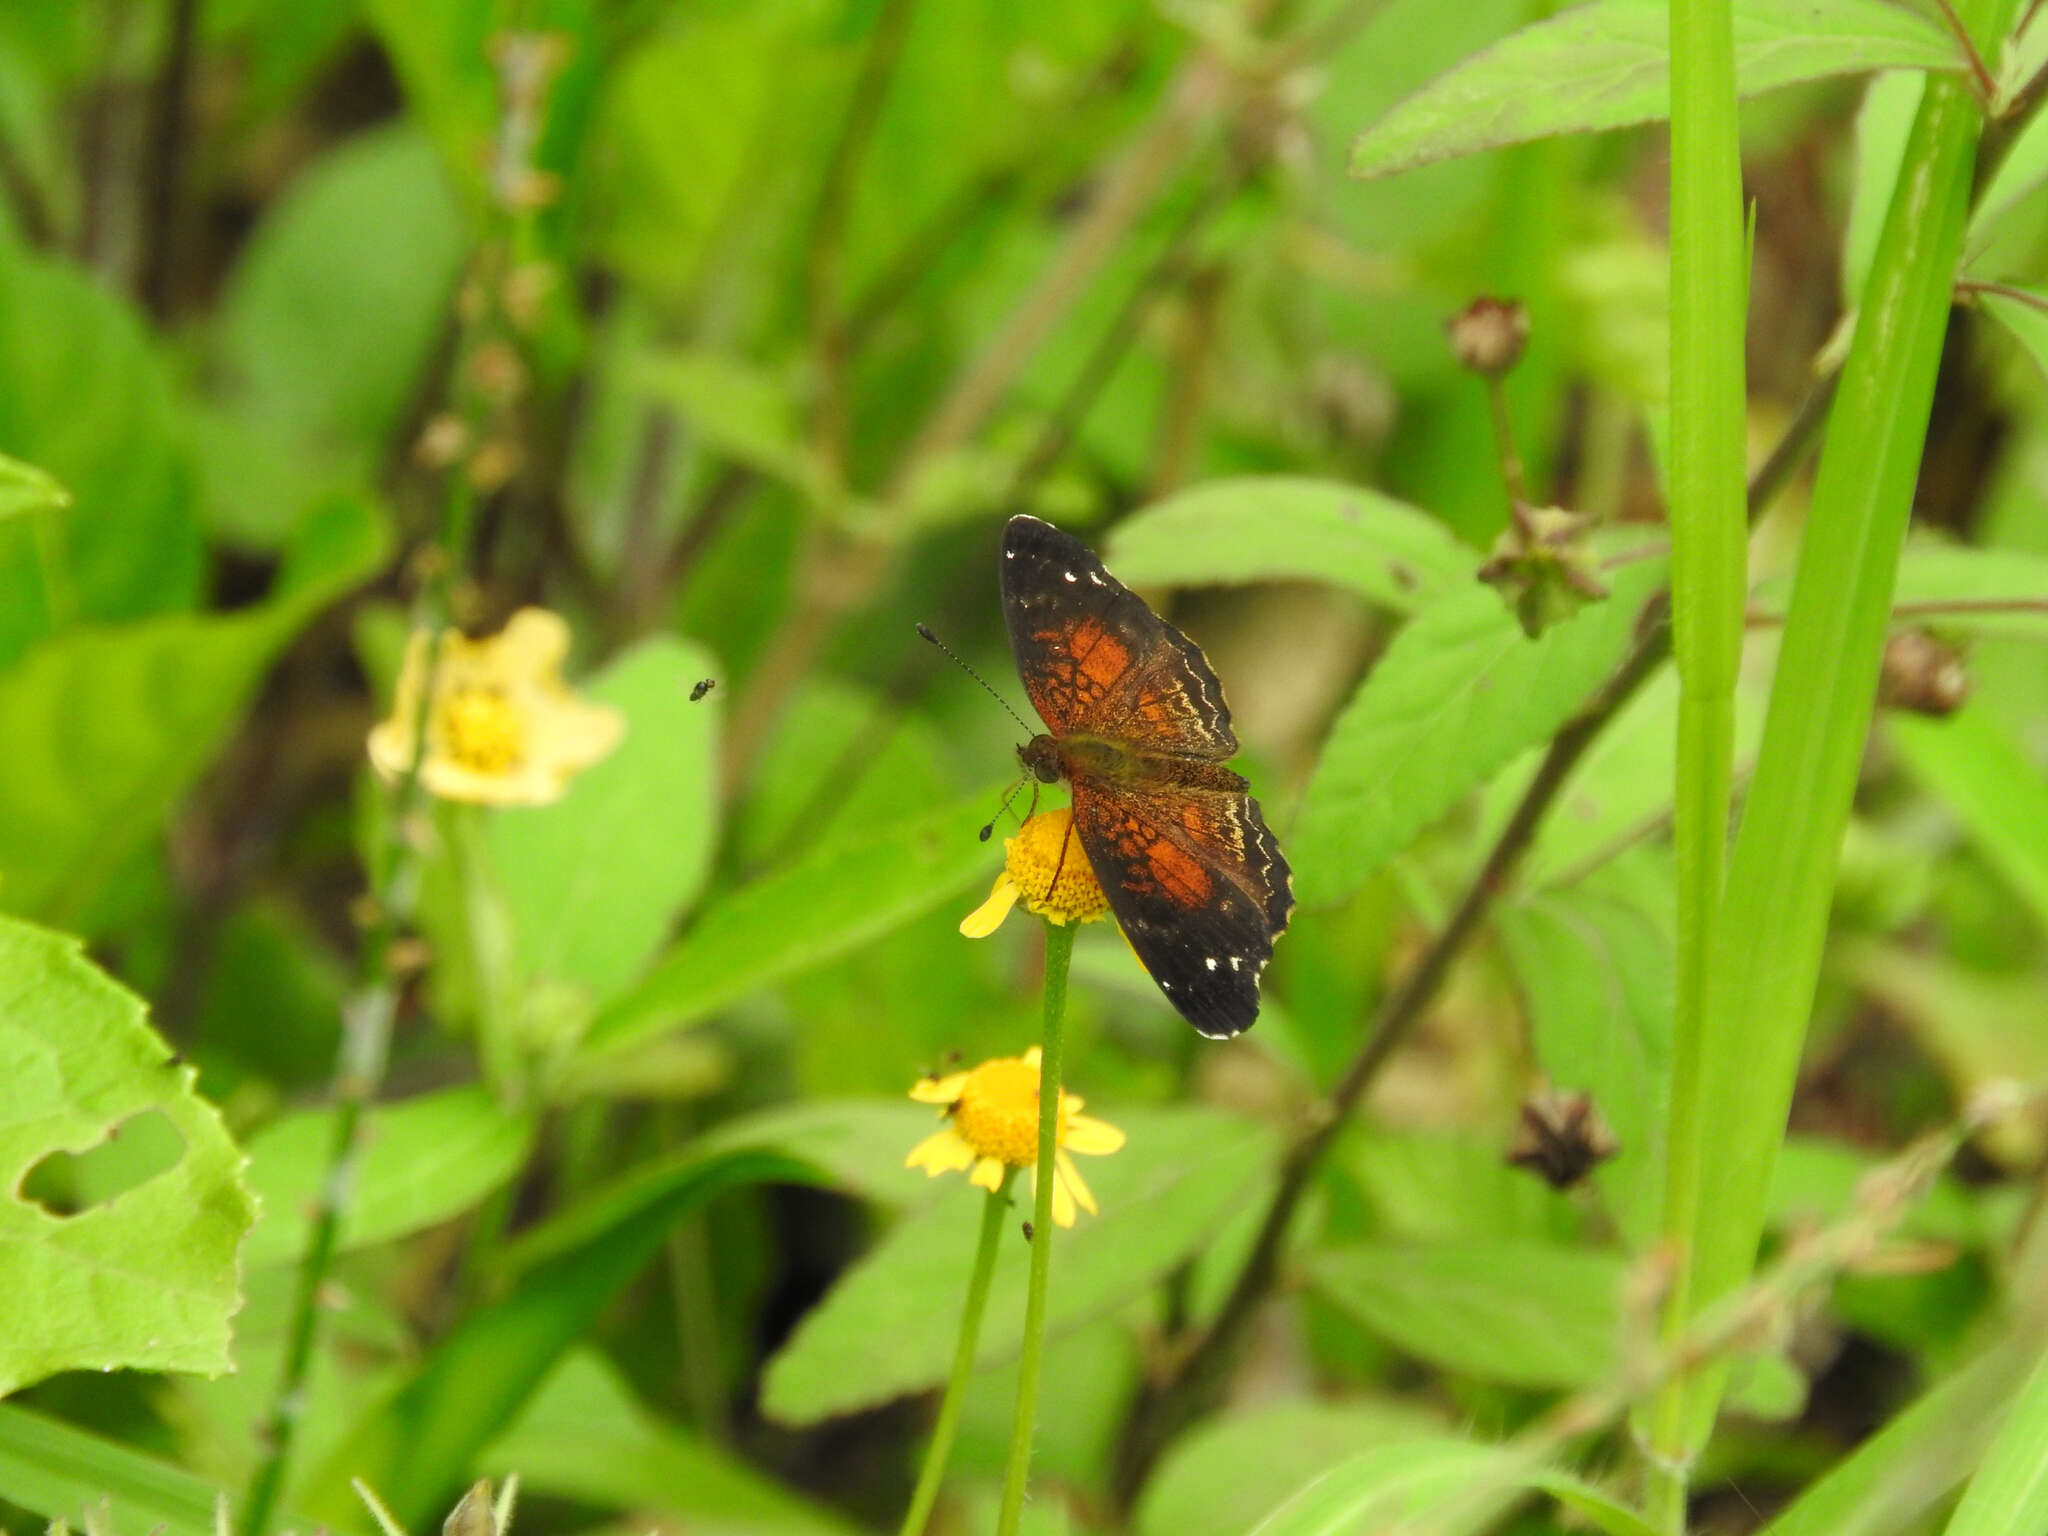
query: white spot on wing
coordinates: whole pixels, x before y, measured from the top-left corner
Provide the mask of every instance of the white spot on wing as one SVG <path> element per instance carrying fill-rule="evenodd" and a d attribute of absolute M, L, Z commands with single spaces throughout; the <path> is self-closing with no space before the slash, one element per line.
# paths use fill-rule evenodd
<path fill-rule="evenodd" d="M 1218 967 L 1218 962 L 1215 956 L 1205 957 L 1205 964 L 1207 969 L 1212 972 L 1216 971 Z"/>
<path fill-rule="evenodd" d="M 1017 555 L 1016 550 L 1006 550 L 1004 553 L 1006 559 L 1015 559 Z"/>
<path fill-rule="evenodd" d="M 1065 580 L 1070 583 L 1078 582 L 1078 578 L 1074 572 L 1070 571 L 1066 571 L 1062 573 Z"/>
<path fill-rule="evenodd" d="M 1242 963 L 1242 957 L 1233 955 L 1229 959 L 1230 966 L 1233 972 L 1240 971 Z"/>

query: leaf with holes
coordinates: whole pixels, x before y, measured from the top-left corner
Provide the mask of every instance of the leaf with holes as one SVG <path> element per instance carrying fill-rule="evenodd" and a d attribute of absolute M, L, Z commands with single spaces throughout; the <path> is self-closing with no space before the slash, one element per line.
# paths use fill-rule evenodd
<path fill-rule="evenodd" d="M 88 962 L 76 938 L 0 917 L 0 1082 L 6 1085 L 6 1112 L 0 1119 L 0 1294 L 8 1297 L 8 1326 L 0 1332 L 0 1395 L 63 1370 L 131 1368 L 220 1372 L 229 1369 L 229 1320 L 240 1305 L 236 1251 L 253 1218 L 253 1202 L 242 1176 L 242 1159 L 213 1108 L 194 1092 L 195 1070 L 177 1063 L 145 1019 L 143 1003 Z M 47 1167 L 100 1146 L 127 1126 L 168 1124 L 180 1144 L 172 1165 L 95 1204 L 64 1214 L 29 1197 Z"/>

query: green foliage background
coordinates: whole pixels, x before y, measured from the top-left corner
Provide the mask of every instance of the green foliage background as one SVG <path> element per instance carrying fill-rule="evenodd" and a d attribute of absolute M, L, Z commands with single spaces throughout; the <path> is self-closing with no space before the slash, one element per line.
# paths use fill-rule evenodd
<path fill-rule="evenodd" d="M 1162 1534 L 1378 1530 L 2038 1534 L 2048 1509 L 2048 243 L 2047 23 L 2008 4 L 1679 3 L 1734 72 L 1671 100 L 1671 14 L 1658 2 L 1142 0 L 12 0 L 0 20 L 0 1409 L 0 1524 L 204 1532 L 276 1472 L 267 1528 L 372 1530 L 353 1478 L 422 1530 L 473 1477 L 521 1476 L 520 1529 L 825 1533 L 897 1528 L 952 1353 L 981 1197 L 902 1166 L 934 1118 L 903 1095 L 920 1075 L 1033 1043 L 1041 934 L 1021 915 L 985 942 L 955 932 L 999 866 L 978 838 L 1014 763 L 1013 722 L 913 636 L 925 620 L 1016 703 L 996 598 L 995 539 L 1019 510 L 1073 529 L 1208 650 L 1301 897 L 1252 1033 L 1225 1046 L 1195 1038 L 1106 926 L 1078 941 L 1067 1082 L 1130 1140 L 1087 1170 L 1102 1211 L 1056 1239 L 1030 1529 Z M 576 686 L 629 720 L 623 745 L 547 808 L 396 807 L 363 753 L 422 611 L 482 634 L 534 603 L 571 621 Z M 1443 322 L 1485 292 L 1519 298 L 1533 330 L 1502 400 L 1531 494 L 1599 524 L 1577 553 L 1607 594 L 1533 636 L 1479 570 L 1511 519 L 1487 386 L 1457 365 Z M 1012 1420 L 1027 1247 L 1009 1224 L 937 1531 L 988 1528 Z M 1524 1101 L 1546 1085 L 1592 1095 L 1620 1153 L 1566 1192 L 1504 1162 Z M 1959 709 L 1867 713 L 1879 636 L 1930 634 L 1968 675 Z M 299 1295 L 353 1081 L 373 1088 L 317 1292 Z M 271 1438 L 296 1321 L 317 1321 L 288 1456 Z M 1753 478 L 1745 582 L 1716 592 L 1744 458 Z M 1669 217 L 1740 139 L 1744 191 Z M 1931 1136 L 1945 1154 L 1901 1195 L 1872 1174 Z M 389 1063 L 348 1054 L 388 1003 Z"/>

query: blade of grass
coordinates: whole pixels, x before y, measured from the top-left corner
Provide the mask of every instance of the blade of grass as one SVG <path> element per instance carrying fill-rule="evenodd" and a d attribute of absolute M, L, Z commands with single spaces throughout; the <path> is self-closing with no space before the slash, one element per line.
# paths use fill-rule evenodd
<path fill-rule="evenodd" d="M 1671 201 L 1670 504 L 1673 649 L 1679 684 L 1674 822 L 1678 906 L 1673 1068 L 1681 1080 L 1697 1080 L 1706 1043 L 1706 968 L 1721 900 L 1732 789 L 1735 687 L 1743 640 L 1746 568 L 1744 340 L 1747 286 L 1731 0 L 1672 0 L 1670 11 L 1671 81 Z M 1683 1468 L 1653 1456 L 1648 1473 L 1649 1514 L 1660 1529 L 1682 1531 L 1685 1501 Z M 1695 1203 L 1697 1193 L 1684 1184 L 1701 1173 L 1701 1165 L 1674 1155 L 1667 1165 L 1667 1209 L 1681 1212 Z M 1673 1100 L 1673 1149 L 1696 1140 L 1700 1099 L 1679 1092 Z"/>
<path fill-rule="evenodd" d="M 1862 316 L 1830 418 L 1755 777 L 1729 866 L 1723 921 L 1716 922 L 1707 975 L 1707 1006 L 1696 1051 L 1680 1050 L 1675 1078 L 1665 1230 L 1684 1256 L 1666 1309 L 1668 1335 L 1741 1282 L 1754 1263 L 1773 1163 L 1782 1135 L 1818 971 L 1838 853 L 1871 712 L 1889 604 L 1917 475 L 1965 222 L 1980 116 L 1965 83 L 1942 77 L 1929 81 L 1864 295 Z M 1711 1427 L 1727 1373 L 1720 1367 L 1669 1385 L 1653 1407 L 1648 1439 L 1658 1466 L 1655 1512 L 1669 1530 L 1683 1519 L 1683 1470 Z M 1980 43 L 2003 30 L 2014 0 L 1962 0 L 1962 17 Z"/>

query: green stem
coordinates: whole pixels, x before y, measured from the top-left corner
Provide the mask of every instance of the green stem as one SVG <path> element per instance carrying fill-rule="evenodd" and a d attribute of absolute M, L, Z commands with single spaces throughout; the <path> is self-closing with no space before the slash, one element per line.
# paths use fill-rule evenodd
<path fill-rule="evenodd" d="M 1001 1186 L 986 1193 L 976 1255 L 963 1310 L 955 1357 L 931 1440 L 914 1494 L 901 1527 L 901 1536 L 921 1536 L 936 1501 L 955 1437 L 966 1385 L 973 1372 L 977 1344 L 1005 1216 L 1009 1207 L 1008 1194 L 1012 1171 L 1006 1170 Z"/>
<path fill-rule="evenodd" d="M 1046 1296 L 1053 1229 L 1052 1207 L 1056 1175 L 1055 1158 L 1062 1063 L 1062 1031 L 1068 975 L 1076 925 L 1047 924 L 1045 1001 L 1039 1100 L 1038 1160 L 1031 1245 L 1031 1260 L 1017 1399 L 997 1536 L 1013 1536 L 1020 1520 L 1034 1435 L 1036 1406 L 1041 1368 Z"/>
<path fill-rule="evenodd" d="M 297 1281 L 283 1370 L 260 1436 L 264 1456 L 251 1482 L 240 1529 L 244 1536 L 262 1536 L 281 1490 L 298 1424 L 305 1410 L 313 1346 L 317 1336 L 321 1296 L 338 1249 L 339 1227 L 352 1198 L 361 1148 L 363 1115 L 382 1081 L 401 985 L 391 962 L 395 944 L 412 915 L 418 893 L 419 852 L 408 829 L 421 812 L 420 772 L 428 733 L 428 717 L 442 645 L 436 629 L 414 722 L 414 749 L 405 775 L 391 796 L 373 878 L 374 918 L 362 945 L 357 988 L 342 1005 L 342 1038 L 333 1091 L 336 1112 L 326 1172 Z M 438 610 L 443 603 L 437 588 L 425 605 Z"/>
<path fill-rule="evenodd" d="M 1671 491 L 1673 652 L 1680 685 L 1674 818 L 1678 910 L 1673 1072 L 1681 1081 L 1697 1075 L 1706 1029 L 1707 962 L 1721 898 L 1732 791 L 1734 692 L 1743 639 L 1746 574 L 1744 332 L 1747 288 L 1730 0 L 1673 0 L 1670 11 L 1672 100 L 1671 267 Z M 1648 1516 L 1659 1532 L 1684 1530 L 1687 1480 L 1682 1464 L 1653 1456 L 1647 1468 Z M 1700 1166 L 1675 1156 L 1667 1167 L 1667 1220 L 1679 1221 L 1697 1202 L 1691 1186 Z M 1681 1092 L 1673 1109 L 1678 1121 L 1698 1105 Z M 1686 1320 L 1675 1311 L 1666 1321 L 1674 1331 Z M 1689 1145 L 1681 1125 L 1673 1146 Z"/>

